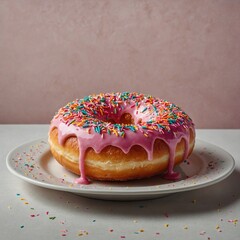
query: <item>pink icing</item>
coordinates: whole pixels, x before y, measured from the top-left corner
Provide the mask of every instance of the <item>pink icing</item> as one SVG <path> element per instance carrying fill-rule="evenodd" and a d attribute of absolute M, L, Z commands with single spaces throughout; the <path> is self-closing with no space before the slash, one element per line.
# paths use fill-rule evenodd
<path fill-rule="evenodd" d="M 50 130 L 57 126 L 58 132 L 58 137 L 59 143 L 63 145 L 66 139 L 70 136 L 77 136 L 79 151 L 79 167 L 81 174 L 80 178 L 76 179 L 76 182 L 82 184 L 89 184 L 85 171 L 84 162 L 86 150 L 89 148 L 93 148 L 96 153 L 100 153 L 105 147 L 111 145 L 120 148 L 124 153 L 128 153 L 132 146 L 138 145 L 144 148 L 148 156 L 148 160 L 152 160 L 153 156 L 153 149 L 155 140 L 158 139 L 162 140 L 169 146 L 169 162 L 167 171 L 164 175 L 165 179 L 176 180 L 180 177 L 179 173 L 174 172 L 174 168 L 175 150 L 178 143 L 183 139 L 185 140 L 185 149 L 184 158 L 187 159 L 189 148 L 190 128 L 194 133 L 194 126 L 191 120 L 182 124 L 171 124 L 171 130 L 153 131 L 151 130 L 147 131 L 148 136 L 144 135 L 140 125 L 137 131 L 125 131 L 124 137 L 117 136 L 114 134 L 100 134 L 94 131 L 94 127 L 92 126 L 88 127 L 87 129 L 76 125 L 67 123 L 64 119 L 63 115 L 57 114 L 53 119 L 51 123 Z M 145 107 L 144 103 L 138 108 L 130 101 L 122 107 L 118 114 L 112 115 L 110 118 L 118 122 L 122 114 L 127 113 L 131 114 L 137 127 L 140 118 L 143 123 L 151 119 L 158 117 L 158 114 L 149 111 L 142 111 Z"/>

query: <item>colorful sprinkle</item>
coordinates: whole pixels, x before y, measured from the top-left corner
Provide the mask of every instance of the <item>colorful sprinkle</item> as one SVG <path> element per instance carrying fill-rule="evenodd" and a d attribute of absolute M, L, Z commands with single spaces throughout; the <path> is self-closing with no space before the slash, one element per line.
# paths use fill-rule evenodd
<path fill-rule="evenodd" d="M 200 234 L 201 235 L 205 235 L 207 233 L 205 231 L 201 231 Z"/>
<path fill-rule="evenodd" d="M 238 224 L 238 219 L 232 219 L 228 220 L 229 223 L 233 223 L 236 227 L 237 222 Z"/>
<path fill-rule="evenodd" d="M 64 229 L 59 232 L 61 232 L 61 236 L 67 236 L 68 230 L 66 229 Z"/>
<path fill-rule="evenodd" d="M 222 232 L 222 231 L 219 225 L 218 226 L 217 224 L 216 229 L 218 232 Z"/>
<path fill-rule="evenodd" d="M 76 235 L 80 236 L 84 236 L 85 234 L 85 236 L 89 234 L 88 231 L 84 230 L 79 230 L 78 234 Z"/>

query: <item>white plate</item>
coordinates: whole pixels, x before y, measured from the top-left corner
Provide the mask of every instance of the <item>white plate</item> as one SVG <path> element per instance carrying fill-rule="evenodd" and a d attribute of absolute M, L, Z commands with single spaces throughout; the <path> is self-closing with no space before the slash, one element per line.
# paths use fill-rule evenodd
<path fill-rule="evenodd" d="M 235 164 L 233 157 L 228 153 L 219 147 L 203 141 L 197 140 L 194 150 L 190 158 L 179 165 L 175 170 L 180 172 L 182 176 L 180 180 L 176 181 L 168 181 L 163 179 L 159 176 L 143 180 L 139 180 L 124 182 L 102 182 L 94 181 L 88 185 L 81 185 L 73 183 L 77 176 L 64 169 L 53 157 L 50 151 L 48 143 L 46 139 L 39 139 L 19 146 L 11 151 L 7 157 L 7 168 L 15 175 L 26 181 L 39 186 L 51 189 L 75 193 L 86 197 L 111 200 L 135 200 L 148 199 L 160 197 L 173 193 L 197 189 L 211 185 L 224 179 L 231 174 L 234 168 Z"/>

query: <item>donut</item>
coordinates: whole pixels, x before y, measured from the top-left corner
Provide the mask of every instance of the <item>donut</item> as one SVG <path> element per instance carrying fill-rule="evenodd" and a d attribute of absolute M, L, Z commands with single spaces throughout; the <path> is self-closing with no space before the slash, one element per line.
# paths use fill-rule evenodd
<path fill-rule="evenodd" d="M 123 181 L 147 178 L 161 174 L 165 179 L 176 180 L 180 177 L 179 173 L 174 171 L 174 166 L 182 162 L 190 155 L 193 150 L 195 142 L 195 131 L 194 124 L 189 116 L 178 106 L 165 100 L 144 94 L 132 92 L 116 92 L 114 93 L 103 93 L 90 95 L 81 99 L 77 99 L 60 108 L 51 121 L 48 140 L 53 157 L 64 167 L 79 176 L 76 180 L 76 183 L 87 184 L 92 180 L 109 181 Z"/>

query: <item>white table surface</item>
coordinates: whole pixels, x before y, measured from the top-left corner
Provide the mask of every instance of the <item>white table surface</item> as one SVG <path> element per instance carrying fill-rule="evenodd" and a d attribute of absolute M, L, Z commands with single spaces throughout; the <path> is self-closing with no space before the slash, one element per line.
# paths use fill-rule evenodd
<path fill-rule="evenodd" d="M 207 141 L 222 148 L 231 154 L 236 162 L 236 167 L 233 173 L 226 179 L 214 185 L 204 188 L 187 192 L 178 193 L 162 198 L 152 200 L 123 202 L 117 201 L 109 201 L 90 199 L 69 193 L 57 191 L 39 187 L 26 182 L 18 178 L 9 172 L 6 166 L 6 157 L 9 151 L 21 144 L 38 138 L 47 137 L 48 125 L 0 125 L 0 164 L 1 188 L 0 195 L 1 203 L 0 226 L 0 239 L 8 240 L 15 239 L 42 239 L 97 239 L 101 240 L 114 239 L 184 239 L 205 240 L 220 239 L 236 240 L 240 238 L 240 130 L 197 130 L 197 138 Z"/>

